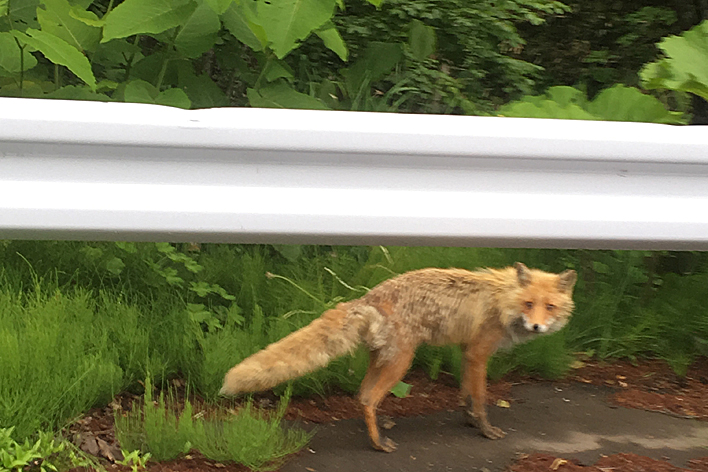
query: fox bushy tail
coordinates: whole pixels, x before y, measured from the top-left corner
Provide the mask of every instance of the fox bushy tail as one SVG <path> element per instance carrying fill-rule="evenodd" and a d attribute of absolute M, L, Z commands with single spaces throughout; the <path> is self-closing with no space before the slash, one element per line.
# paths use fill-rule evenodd
<path fill-rule="evenodd" d="M 362 341 L 362 336 L 368 326 L 368 319 L 347 312 L 346 304 L 327 311 L 308 325 L 247 358 L 229 370 L 224 379 L 223 387 L 220 392 L 223 395 L 232 395 L 242 392 L 251 392 L 269 389 L 287 380 L 301 376 L 327 365 L 332 359 L 353 351 Z"/>

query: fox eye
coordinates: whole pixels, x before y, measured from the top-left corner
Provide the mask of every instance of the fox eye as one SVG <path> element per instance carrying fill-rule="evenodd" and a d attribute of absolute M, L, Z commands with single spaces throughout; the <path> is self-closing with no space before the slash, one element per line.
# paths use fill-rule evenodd
<path fill-rule="evenodd" d="M 547 311 L 553 311 L 556 307 L 555 305 L 551 304 L 547 304 L 546 307 Z"/>
<path fill-rule="evenodd" d="M 533 303 L 532 301 L 529 301 L 525 302 L 525 304 L 526 308 L 531 309 L 533 307 Z"/>

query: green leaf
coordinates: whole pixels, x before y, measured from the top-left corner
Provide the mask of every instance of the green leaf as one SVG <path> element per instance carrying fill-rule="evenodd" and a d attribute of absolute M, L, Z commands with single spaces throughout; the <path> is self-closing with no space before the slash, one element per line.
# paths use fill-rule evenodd
<path fill-rule="evenodd" d="M 205 0 L 205 3 L 216 13 L 220 15 L 224 13 L 235 0 Z"/>
<path fill-rule="evenodd" d="M 292 262 L 296 262 L 302 255 L 302 245 L 273 245 L 277 252 L 279 253 L 289 261 Z"/>
<path fill-rule="evenodd" d="M 142 103 L 157 104 L 161 105 L 187 109 L 191 108 L 191 102 L 185 92 L 178 88 L 170 88 L 160 93 L 157 88 L 148 82 L 141 80 L 132 80 L 125 86 L 124 97 L 124 102 Z M 171 255 L 176 252 L 175 248 L 168 243 L 157 243 L 156 246 L 159 252 Z"/>
<path fill-rule="evenodd" d="M 383 1 L 384 0 L 367 0 L 370 4 L 374 5 L 377 9 L 382 5 Z"/>
<path fill-rule="evenodd" d="M 524 97 L 522 100 L 510 103 L 500 108 L 498 113 L 500 116 L 542 118 L 645 122 L 680 124 L 684 122 L 681 113 L 668 111 L 661 102 L 653 97 L 642 93 L 637 89 L 621 85 L 617 85 L 599 93 L 593 101 L 589 102 L 582 91 L 569 87 L 552 87 L 544 95 Z"/>
<path fill-rule="evenodd" d="M 32 27 L 36 25 L 36 11 L 39 4 L 39 0 L 13 0 L 9 2 L 9 15 L 13 20 L 19 20 Z"/>
<path fill-rule="evenodd" d="M 105 23 L 105 19 L 103 18 L 100 19 L 92 12 L 82 8 L 77 5 L 72 5 L 69 15 L 73 18 L 87 25 L 102 28 Z"/>
<path fill-rule="evenodd" d="M 323 27 L 315 31 L 315 32 L 323 41 L 326 47 L 336 53 L 343 61 L 347 61 L 348 57 L 348 50 L 341 36 L 333 23 L 331 21 L 326 23 Z"/>
<path fill-rule="evenodd" d="M 413 385 L 400 381 L 390 390 L 392 394 L 398 398 L 404 398 L 408 396 Z"/>
<path fill-rule="evenodd" d="M 22 42 L 40 51 L 49 61 L 66 67 L 89 86 L 94 91 L 96 87 L 96 80 L 91 69 L 91 66 L 88 60 L 79 50 L 67 43 L 62 39 L 52 34 L 29 28 L 24 34 L 16 30 L 12 30 L 12 34 Z"/>
<path fill-rule="evenodd" d="M 112 39 L 125 37 L 137 34 L 157 34 L 184 24 L 198 6 L 193 0 L 126 0 L 106 15 L 102 42 L 106 42 Z"/>
<path fill-rule="evenodd" d="M 180 53 L 189 58 L 197 58 L 210 49 L 214 44 L 217 38 L 218 33 L 221 27 L 221 23 L 218 15 L 208 4 L 202 3 L 192 14 L 180 30 L 175 40 L 175 46 Z"/>
<path fill-rule="evenodd" d="M 175 252 L 176 252 L 176 248 L 169 243 L 163 242 L 159 242 L 161 243 L 155 243 L 155 246 L 158 251 L 159 252 L 165 254 L 171 254 Z"/>
<path fill-rule="evenodd" d="M 498 116 L 513 117 L 544 118 L 564 119 L 587 120 L 595 120 L 596 118 L 585 110 L 578 106 L 573 104 L 569 104 L 563 105 L 551 100 L 545 99 L 534 101 L 530 101 L 524 100 L 511 103 L 501 107 L 498 112 Z"/>
<path fill-rule="evenodd" d="M 182 90 L 178 88 L 170 88 L 159 93 L 155 100 L 156 104 L 175 107 L 179 108 L 188 109 L 191 107 L 191 102 L 186 93 Z"/>
<path fill-rule="evenodd" d="M 0 17 L 5 16 L 8 14 L 9 10 L 9 6 L 8 4 L 9 0 L 0 0 Z"/>
<path fill-rule="evenodd" d="M 584 92 L 573 87 L 565 86 L 556 86 L 548 89 L 545 94 L 546 97 L 562 106 L 576 105 L 585 108 L 588 101 Z"/>
<path fill-rule="evenodd" d="M 7 32 L 2 32 L 0 35 L 0 68 L 11 73 L 19 73 L 22 66 L 26 70 L 33 68 L 37 63 L 36 59 L 26 48 L 23 50 L 18 46 L 17 42 L 12 34 Z M 25 60 L 21 62 L 21 52 Z"/>
<path fill-rule="evenodd" d="M 680 124 L 684 122 L 681 118 L 682 114 L 670 111 L 655 97 L 641 93 L 638 89 L 620 85 L 616 85 L 599 93 L 593 101 L 588 104 L 587 111 L 599 119 L 610 121 L 646 122 L 673 124 Z"/>
<path fill-rule="evenodd" d="M 137 246 L 132 242 L 116 242 L 115 245 L 122 250 L 128 253 L 133 254 L 137 253 Z"/>
<path fill-rule="evenodd" d="M 662 60 L 653 63 L 647 64 L 640 74 L 645 88 L 655 88 L 668 89 L 692 93 L 708 101 L 708 19 L 687 31 L 680 36 L 670 36 L 662 40 L 658 45 L 668 57 Z"/>
<path fill-rule="evenodd" d="M 403 57 L 403 50 L 400 44 L 394 43 L 390 43 L 372 42 L 368 47 L 361 57 L 349 68 L 342 72 L 345 77 L 347 89 L 351 97 L 355 97 L 372 83 L 382 78 L 392 70 Z"/>
<path fill-rule="evenodd" d="M 262 88 L 257 91 L 254 89 L 248 89 L 247 94 L 251 107 L 264 108 L 281 108 L 304 109 L 329 109 L 321 101 L 315 98 L 296 91 L 285 84 L 281 83 Z"/>
<path fill-rule="evenodd" d="M 224 25 L 235 38 L 255 51 L 261 51 L 267 46 L 267 39 L 265 31 L 257 19 L 256 10 L 252 1 L 243 1 L 239 2 L 233 2 L 225 12 L 221 16 Z"/>
<path fill-rule="evenodd" d="M 190 290 L 194 292 L 201 297 L 205 297 L 210 294 L 214 292 L 214 290 L 209 283 L 202 281 L 197 282 L 190 282 Z"/>
<path fill-rule="evenodd" d="M 207 73 L 197 76 L 194 72 L 194 67 L 191 61 L 183 61 L 179 61 L 175 64 L 177 69 L 178 79 L 177 83 L 179 88 L 185 92 L 190 100 L 193 108 L 207 108 L 220 107 L 229 105 L 229 101 L 224 93 Z"/>
<path fill-rule="evenodd" d="M 426 25 L 422 22 L 418 20 L 413 20 L 410 25 L 409 36 L 409 45 L 411 52 L 415 59 L 422 61 L 435 53 L 437 40 L 434 28 Z"/>
<path fill-rule="evenodd" d="M 121 259 L 117 257 L 113 257 L 107 261 L 106 266 L 107 271 L 116 276 L 120 275 L 125 267 L 125 263 Z"/>
<path fill-rule="evenodd" d="M 124 101 L 134 103 L 147 103 L 154 104 L 159 92 L 152 84 L 142 80 L 132 80 L 125 86 L 124 95 Z M 159 246 L 157 250 L 160 250 Z"/>
<path fill-rule="evenodd" d="M 4 86 L 0 87 L 0 95 L 10 97 L 37 98 L 43 98 L 45 94 L 41 83 L 37 83 L 30 80 L 24 79 L 22 90 L 20 90 L 18 84 L 14 82 Z"/>
<path fill-rule="evenodd" d="M 72 85 L 68 86 L 65 86 L 43 96 L 43 98 L 59 99 L 64 100 L 77 100 L 100 101 L 112 101 L 110 97 L 104 94 L 96 92 L 85 86 L 77 86 Z"/>
<path fill-rule="evenodd" d="M 298 42 L 308 37 L 311 33 L 319 28 L 332 18 L 337 0 L 258 0 L 258 17 L 264 29 L 271 48 L 278 58 L 281 59 L 297 46 Z"/>
<path fill-rule="evenodd" d="M 94 51 L 99 42 L 101 33 L 100 27 L 90 26 L 71 15 L 72 5 L 66 0 L 41 0 L 44 8 L 37 8 L 37 18 L 42 31 L 52 34 L 62 39 L 80 51 Z M 84 12 L 88 16 L 92 15 L 95 20 L 99 19 L 92 12 Z"/>
<path fill-rule="evenodd" d="M 267 82 L 273 82 L 280 78 L 291 79 L 294 77 L 291 68 L 284 62 L 276 59 L 272 59 L 267 62 L 262 72 L 263 76 Z"/>

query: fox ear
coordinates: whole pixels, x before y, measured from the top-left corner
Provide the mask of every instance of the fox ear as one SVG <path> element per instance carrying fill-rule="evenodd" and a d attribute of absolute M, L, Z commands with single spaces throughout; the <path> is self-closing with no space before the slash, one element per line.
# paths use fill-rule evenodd
<path fill-rule="evenodd" d="M 559 274 L 559 290 L 567 292 L 571 291 L 575 284 L 577 279 L 577 275 L 575 270 L 566 270 Z"/>
<path fill-rule="evenodd" d="M 531 282 L 531 276 L 530 271 L 527 266 L 520 262 L 516 262 L 513 267 L 516 269 L 519 282 L 521 286 L 525 286 Z"/>

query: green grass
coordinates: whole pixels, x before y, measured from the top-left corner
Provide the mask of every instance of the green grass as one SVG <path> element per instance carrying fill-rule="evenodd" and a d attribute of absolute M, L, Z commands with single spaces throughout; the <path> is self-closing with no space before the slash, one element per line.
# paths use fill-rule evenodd
<path fill-rule="evenodd" d="M 116 416 L 116 435 L 125 451 L 139 450 L 143 454 L 149 454 L 153 460 L 162 461 L 174 459 L 195 449 L 208 458 L 220 462 L 234 462 L 243 464 L 255 470 L 275 470 L 286 456 L 296 452 L 307 444 L 312 435 L 296 428 L 283 428 L 281 423 L 289 398 L 286 394 L 282 399 L 276 412 L 264 412 L 253 408 L 249 401 L 234 414 L 223 411 L 219 414 L 193 416 L 193 409 L 189 399 L 185 400 L 184 407 L 179 414 L 171 407 L 176 403 L 170 394 L 166 400 L 163 393 L 153 402 L 151 381 L 145 381 L 146 389 L 143 407 L 135 407 L 130 413 Z"/>
<path fill-rule="evenodd" d="M 67 419 L 99 403 L 106 403 L 123 388 L 124 374 L 117 361 L 117 354 L 106 337 L 96 329 L 92 302 L 86 293 L 79 293 L 74 296 L 32 294 L 28 296 L 0 292 L 0 349 L 3 367 L 0 371 L 0 427 L 15 427 L 14 435 L 18 438 L 25 438 L 42 429 L 60 426 Z"/>

